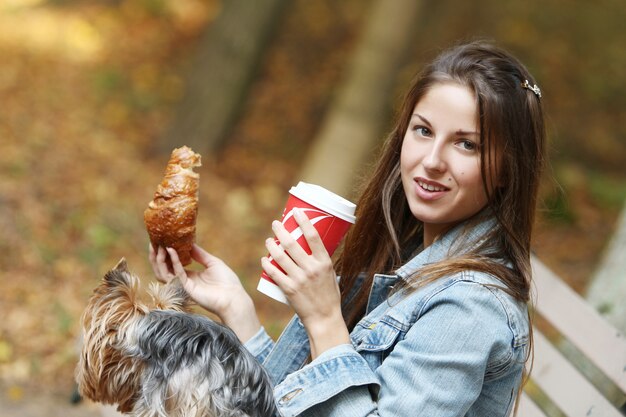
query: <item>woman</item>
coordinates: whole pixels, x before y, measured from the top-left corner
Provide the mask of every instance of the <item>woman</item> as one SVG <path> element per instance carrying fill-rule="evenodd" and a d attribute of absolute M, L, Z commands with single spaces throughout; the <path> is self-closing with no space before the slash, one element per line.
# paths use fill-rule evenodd
<path fill-rule="evenodd" d="M 166 281 L 178 275 L 189 293 L 199 304 L 220 317 L 267 369 L 276 385 L 274 394 L 282 416 L 505 416 L 511 413 L 520 389 L 523 370 L 530 353 L 531 336 L 527 308 L 531 280 L 530 243 L 545 138 L 539 88 L 524 66 L 506 52 L 488 43 L 476 42 L 455 47 L 439 55 L 414 81 L 406 96 L 394 128 L 386 142 L 380 160 L 357 205 L 357 222 L 349 233 L 338 261 L 334 266 L 311 223 L 302 215 L 296 217 L 313 252 L 309 256 L 296 244 L 278 221 L 271 226 L 282 247 L 272 239 L 265 241 L 269 253 L 286 273 L 273 266 L 266 257 L 261 260 L 264 271 L 280 286 L 297 314 L 275 344 L 260 326 L 253 304 L 234 273 L 221 261 L 196 246 L 192 256 L 207 268 L 201 272 L 185 272 L 172 249 L 151 250 L 150 259 L 158 279 Z M 175 269 L 169 272 L 165 260 L 169 253 Z"/>

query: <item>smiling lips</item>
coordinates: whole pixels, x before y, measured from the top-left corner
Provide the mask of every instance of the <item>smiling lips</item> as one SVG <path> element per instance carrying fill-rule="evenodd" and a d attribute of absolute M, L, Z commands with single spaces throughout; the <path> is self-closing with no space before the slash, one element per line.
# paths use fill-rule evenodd
<path fill-rule="evenodd" d="M 448 187 L 446 187 L 439 183 L 421 178 L 416 178 L 415 181 L 416 185 L 416 189 L 417 195 L 423 199 L 428 200 L 434 200 L 443 197 L 446 192 L 450 190 Z"/>

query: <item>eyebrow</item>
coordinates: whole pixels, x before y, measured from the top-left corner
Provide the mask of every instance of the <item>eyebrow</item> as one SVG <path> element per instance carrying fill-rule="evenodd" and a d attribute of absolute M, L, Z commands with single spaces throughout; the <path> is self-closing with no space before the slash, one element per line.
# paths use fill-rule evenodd
<path fill-rule="evenodd" d="M 474 131 L 468 131 L 461 129 L 460 129 L 455 132 L 456 135 L 475 135 L 480 136 L 480 132 Z M 419 118 L 422 122 L 432 129 L 432 124 L 426 118 L 421 115 L 417 113 L 413 113 L 412 116 Z"/>
<path fill-rule="evenodd" d="M 455 133 L 458 135 L 475 135 L 480 136 L 480 132 L 475 131 L 471 131 L 457 130 Z"/>

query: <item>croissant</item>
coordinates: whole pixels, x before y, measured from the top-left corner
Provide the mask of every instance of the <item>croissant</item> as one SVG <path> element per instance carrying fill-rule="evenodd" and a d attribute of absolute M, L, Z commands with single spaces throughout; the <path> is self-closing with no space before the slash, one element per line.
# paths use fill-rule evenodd
<path fill-rule="evenodd" d="M 196 223 L 198 208 L 198 198 L 199 174 L 192 169 L 201 166 L 201 156 L 186 146 L 173 150 L 162 181 L 158 186 L 153 198 L 144 212 L 144 221 L 153 247 L 170 247 L 176 250 L 182 264 L 187 265 L 191 263 L 191 250 L 195 239 Z"/>

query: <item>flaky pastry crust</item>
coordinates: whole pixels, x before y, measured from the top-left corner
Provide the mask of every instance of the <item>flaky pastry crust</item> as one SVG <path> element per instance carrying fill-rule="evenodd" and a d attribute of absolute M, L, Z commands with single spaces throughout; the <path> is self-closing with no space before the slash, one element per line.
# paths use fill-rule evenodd
<path fill-rule="evenodd" d="M 153 247 L 170 247 L 176 250 L 182 264 L 187 265 L 192 262 L 191 255 L 192 246 L 195 241 L 196 223 L 198 208 L 198 198 L 199 174 L 192 169 L 201 166 L 201 156 L 186 146 L 173 150 L 162 181 L 158 186 L 153 198 L 144 212 L 144 221 Z"/>

